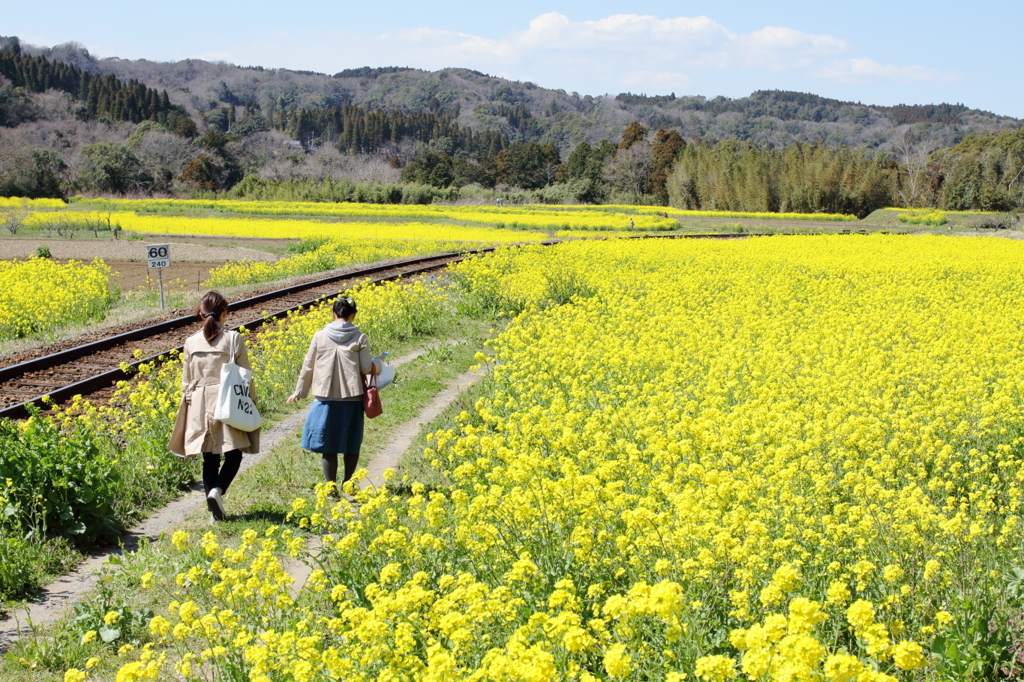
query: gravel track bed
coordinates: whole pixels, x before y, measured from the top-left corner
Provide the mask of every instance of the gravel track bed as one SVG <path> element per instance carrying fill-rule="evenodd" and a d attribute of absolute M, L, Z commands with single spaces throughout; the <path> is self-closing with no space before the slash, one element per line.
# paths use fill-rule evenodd
<path fill-rule="evenodd" d="M 135 361 L 134 353 L 141 348 L 144 357 L 160 354 L 181 346 L 188 337 L 196 331 L 196 324 L 189 324 L 180 328 L 125 343 L 52 367 L 22 374 L 0 383 L 0 408 L 6 408 L 32 399 L 106 371 L 117 369 L 121 363 Z M 8 367 L 122 333 L 146 327 L 155 323 L 191 314 L 192 310 L 176 310 L 145 320 L 12 354 L 0 360 L 0 367 Z M 315 299 L 337 293 L 350 282 L 341 281 L 307 289 L 248 307 L 231 311 L 226 324 L 231 327 L 252 322 L 266 313 L 271 314 L 301 305 Z M 112 386 L 91 392 L 83 396 L 95 404 L 109 399 L 116 388 Z M 393 268 L 374 274 L 375 278 L 392 276 L 403 272 L 405 268 L 398 264 Z M 246 298 L 280 289 L 279 282 L 275 287 L 246 292 Z M 295 283 L 314 282 L 332 273 L 320 273 Z M 452 262 L 457 258 L 449 258 L 438 261 L 442 265 Z M 349 268 L 336 274 L 355 271 L 361 268 Z"/>

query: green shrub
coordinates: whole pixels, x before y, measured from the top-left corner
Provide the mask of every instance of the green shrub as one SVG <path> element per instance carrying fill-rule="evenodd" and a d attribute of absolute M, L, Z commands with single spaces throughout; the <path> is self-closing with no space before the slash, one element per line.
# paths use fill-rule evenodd
<path fill-rule="evenodd" d="M 0 526 L 0 616 L 4 615 L 3 602 L 8 600 L 28 598 L 52 577 L 68 570 L 76 563 L 80 556 L 72 550 L 68 542 L 62 538 L 55 538 L 51 540 L 28 539 Z M 6 502 L 0 502 L 0 513 L 6 505 Z"/>
<path fill-rule="evenodd" d="M 298 255 L 315 251 L 321 247 L 330 243 L 332 240 L 327 237 L 315 237 L 303 239 L 297 243 L 291 243 L 287 245 L 286 250 L 288 254 Z"/>
<path fill-rule="evenodd" d="M 0 530 L 0 588 L 0 601 L 17 597 L 24 593 L 33 583 L 33 564 L 34 554 L 30 545 L 23 538 L 7 536 Z"/>
<path fill-rule="evenodd" d="M 0 524 L 10 529 L 27 531 L 30 536 L 63 536 L 82 546 L 90 546 L 101 540 L 115 540 L 121 531 L 114 512 L 115 491 L 121 476 L 115 464 L 99 447 L 88 433 L 63 432 L 50 420 L 35 415 L 21 426 L 7 420 L 0 421 L 0 481 L 5 481 L 4 496 L 6 500 Z"/>
<path fill-rule="evenodd" d="M 133 607 L 125 603 L 123 597 L 115 595 L 110 586 L 109 575 L 105 573 L 100 576 L 97 588 L 89 600 L 77 603 L 73 608 L 73 614 L 67 626 L 79 639 L 91 631 L 96 632 L 99 641 L 115 649 L 124 644 L 139 645 L 148 640 L 148 623 L 154 616 L 153 610 L 143 607 Z M 116 619 L 109 619 L 110 612 L 117 614 Z"/>

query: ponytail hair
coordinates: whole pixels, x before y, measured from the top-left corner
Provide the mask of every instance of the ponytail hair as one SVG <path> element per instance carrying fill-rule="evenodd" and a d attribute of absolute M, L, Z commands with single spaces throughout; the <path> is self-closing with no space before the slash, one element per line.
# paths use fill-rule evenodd
<path fill-rule="evenodd" d="M 221 327 L 218 321 L 221 315 L 228 311 L 228 303 L 224 296 L 215 291 L 210 291 L 203 296 L 197 307 L 197 314 L 202 321 L 202 330 L 207 342 L 212 342 L 221 331 Z"/>

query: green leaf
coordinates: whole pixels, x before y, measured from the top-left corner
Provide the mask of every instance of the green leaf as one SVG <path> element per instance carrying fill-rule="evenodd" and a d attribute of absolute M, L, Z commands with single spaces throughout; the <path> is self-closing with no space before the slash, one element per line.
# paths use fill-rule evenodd
<path fill-rule="evenodd" d="M 121 630 L 114 628 L 104 627 L 99 630 L 99 635 L 102 640 L 107 643 L 113 642 L 121 636 Z"/>

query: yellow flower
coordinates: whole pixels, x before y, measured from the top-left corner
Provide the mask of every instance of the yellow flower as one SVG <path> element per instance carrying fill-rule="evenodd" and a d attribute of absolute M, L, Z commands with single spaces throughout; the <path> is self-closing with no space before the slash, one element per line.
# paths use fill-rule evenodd
<path fill-rule="evenodd" d="M 185 531 L 179 530 L 173 533 L 171 540 L 174 547 L 179 551 L 183 551 L 188 544 L 190 539 L 189 533 Z"/>
<path fill-rule="evenodd" d="M 913 670 L 923 666 L 925 663 L 922 646 L 914 642 L 902 641 L 892 647 L 891 653 L 894 663 L 900 668 L 904 670 Z"/>
<path fill-rule="evenodd" d="M 824 667 L 824 672 L 827 679 L 831 682 L 849 682 L 857 677 L 864 669 L 864 665 L 858 660 L 856 656 L 841 654 L 837 654 L 829 657 L 826 661 Z"/>
<path fill-rule="evenodd" d="M 893 565 L 888 565 L 883 570 L 883 578 L 888 582 L 896 582 L 900 580 L 904 577 L 904 571 L 899 566 Z"/>
<path fill-rule="evenodd" d="M 624 678 L 631 672 L 631 656 L 626 652 L 626 648 L 624 644 L 615 644 L 608 648 L 603 657 L 603 664 L 605 669 L 611 677 L 617 679 Z"/>
<path fill-rule="evenodd" d="M 847 620 L 855 629 L 860 630 L 869 626 L 874 623 L 875 613 L 873 604 L 869 601 L 861 599 L 853 603 L 847 610 Z"/>
<path fill-rule="evenodd" d="M 726 680 L 732 679 L 736 676 L 735 663 L 731 658 L 719 655 L 711 655 L 698 658 L 695 666 L 695 674 L 697 678 L 706 682 L 723 682 Z"/>
<path fill-rule="evenodd" d="M 829 604 L 842 605 L 849 601 L 852 595 L 845 581 L 837 580 L 831 582 L 827 591 L 827 601 Z"/>

